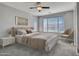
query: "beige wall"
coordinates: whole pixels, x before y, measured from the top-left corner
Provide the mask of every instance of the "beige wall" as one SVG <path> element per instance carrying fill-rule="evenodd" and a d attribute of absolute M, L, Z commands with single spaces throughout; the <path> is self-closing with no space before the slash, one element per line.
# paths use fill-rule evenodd
<path fill-rule="evenodd" d="M 74 28 L 73 25 L 73 12 L 68 12 L 64 14 L 64 19 L 65 25 L 65 29 L 72 28 L 73 29 Z"/>
<path fill-rule="evenodd" d="M 6 30 L 12 26 L 16 25 L 15 24 L 15 16 L 19 16 L 23 17 L 28 18 L 29 22 L 28 20 L 29 26 L 33 26 L 33 20 L 38 18 L 30 14 L 16 9 L 6 6 L 2 4 L 0 4 L 0 37 L 4 36 L 8 35 L 7 34 Z M 73 12 L 67 12 L 65 13 L 61 13 L 49 15 L 41 17 L 40 20 L 41 20 L 45 17 L 51 17 L 58 16 L 62 16 L 60 15 L 64 16 L 65 20 L 65 29 L 69 28 L 73 28 Z M 39 31 L 42 31 L 43 27 L 42 26 L 42 21 L 39 21 L 39 25 L 40 23 L 39 27 Z"/>
<path fill-rule="evenodd" d="M 15 16 L 19 16 L 23 17 L 28 18 L 28 22 L 29 26 L 32 26 L 33 25 L 32 22 L 33 19 L 36 19 L 36 17 L 28 13 L 15 9 L 7 6 L 0 3 L 0 37 L 6 36 L 7 34 L 7 29 L 10 28 L 10 27 L 15 25 Z"/>

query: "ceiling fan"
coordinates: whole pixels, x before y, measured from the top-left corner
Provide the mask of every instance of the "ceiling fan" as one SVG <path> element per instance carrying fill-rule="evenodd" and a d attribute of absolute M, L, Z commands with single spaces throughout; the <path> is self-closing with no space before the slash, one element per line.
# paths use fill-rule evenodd
<path fill-rule="evenodd" d="M 49 9 L 50 7 L 45 6 L 47 7 L 43 6 L 42 6 L 41 2 L 36 2 L 36 7 L 30 7 L 30 9 L 36 9 L 40 12 L 44 9 Z"/>

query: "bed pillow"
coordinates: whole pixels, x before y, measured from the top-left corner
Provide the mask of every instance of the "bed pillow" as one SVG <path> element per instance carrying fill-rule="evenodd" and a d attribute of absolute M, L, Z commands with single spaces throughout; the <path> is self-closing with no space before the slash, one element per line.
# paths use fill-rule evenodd
<path fill-rule="evenodd" d="M 17 35 L 23 35 L 27 34 L 25 30 L 21 29 L 18 29 L 17 31 Z"/>

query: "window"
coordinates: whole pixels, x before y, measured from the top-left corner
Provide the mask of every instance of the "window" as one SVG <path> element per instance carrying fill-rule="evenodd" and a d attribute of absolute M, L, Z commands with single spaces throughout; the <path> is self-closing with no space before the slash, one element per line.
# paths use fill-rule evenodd
<path fill-rule="evenodd" d="M 33 31 L 37 31 L 37 20 L 33 20 L 33 29 L 34 27 Z"/>
<path fill-rule="evenodd" d="M 49 18 L 48 21 L 48 32 L 57 32 L 57 27 L 58 29 L 57 24 L 57 18 Z"/>
<path fill-rule="evenodd" d="M 64 18 L 61 16 L 56 16 L 58 17 L 47 18 L 43 19 L 43 31 L 46 32 L 63 32 L 64 30 Z"/>
<path fill-rule="evenodd" d="M 58 17 L 53 17 L 49 18 L 39 19 L 39 23 L 37 19 L 34 19 L 33 22 L 33 26 L 34 30 L 32 31 L 38 31 L 38 27 L 40 32 L 42 30 L 44 32 L 64 32 L 64 17 L 62 16 L 56 16 Z M 38 26 L 39 24 L 39 28 Z M 41 30 L 40 31 L 40 29 L 41 29 Z"/>
<path fill-rule="evenodd" d="M 47 32 L 47 28 L 48 30 L 47 25 L 47 19 L 44 19 L 43 22 L 43 28 L 44 32 Z"/>
<path fill-rule="evenodd" d="M 59 27 L 57 28 L 59 28 L 59 32 L 64 32 L 64 17 L 59 17 L 59 22 L 58 20 L 59 25 L 58 23 Z"/>

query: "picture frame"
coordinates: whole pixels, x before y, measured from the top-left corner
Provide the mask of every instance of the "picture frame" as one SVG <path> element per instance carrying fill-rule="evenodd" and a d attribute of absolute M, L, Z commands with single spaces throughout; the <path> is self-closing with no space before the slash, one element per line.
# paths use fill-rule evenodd
<path fill-rule="evenodd" d="M 24 17 L 16 16 L 15 17 L 15 24 L 18 25 L 28 25 L 28 19 Z"/>

